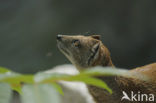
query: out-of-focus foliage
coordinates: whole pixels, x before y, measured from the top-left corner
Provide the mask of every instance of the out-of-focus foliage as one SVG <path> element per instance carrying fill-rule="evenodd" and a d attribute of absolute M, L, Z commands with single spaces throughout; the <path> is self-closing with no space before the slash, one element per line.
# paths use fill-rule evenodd
<path fill-rule="evenodd" d="M 25 103 L 59 103 L 59 97 L 58 93 L 63 94 L 61 87 L 56 83 L 61 80 L 66 81 L 78 81 L 83 82 L 87 84 L 95 86 L 106 89 L 109 93 L 112 93 L 112 91 L 107 85 L 104 81 L 102 81 L 99 79 L 95 78 L 95 76 L 113 76 L 118 75 L 127 74 L 127 70 L 118 69 L 114 71 L 114 68 L 108 68 L 96 67 L 100 69 L 97 69 L 95 68 L 83 71 L 78 74 L 74 75 L 70 75 L 59 73 L 52 73 L 40 72 L 36 74 L 32 75 L 30 75 L 15 73 L 9 70 L 2 68 L 0 68 L 0 77 L 0 99 L 1 97 L 0 101 L 4 101 L 1 103 L 8 103 L 11 97 L 11 88 L 16 91 L 19 92 L 22 98 L 22 102 Z M 3 71 L 5 70 L 6 72 Z"/>
<path fill-rule="evenodd" d="M 10 103 L 12 92 L 9 84 L 5 83 L 0 83 L 0 103 Z"/>
<path fill-rule="evenodd" d="M 5 73 L 10 71 L 6 68 L 2 67 L 0 67 L 0 73 Z"/>

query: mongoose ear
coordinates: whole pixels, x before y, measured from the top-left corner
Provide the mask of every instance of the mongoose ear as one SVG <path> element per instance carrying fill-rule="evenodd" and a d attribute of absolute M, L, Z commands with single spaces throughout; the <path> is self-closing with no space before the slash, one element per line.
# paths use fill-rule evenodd
<path fill-rule="evenodd" d="M 100 44 L 99 42 L 95 44 L 92 48 L 92 52 L 96 53 L 98 51 Z"/>
<path fill-rule="evenodd" d="M 99 56 L 99 54 L 100 42 L 99 42 L 95 44 L 94 44 L 91 50 L 92 52 L 92 53 L 89 59 L 88 60 L 88 65 L 90 65 L 92 61 L 96 60 Z"/>
<path fill-rule="evenodd" d="M 91 35 L 92 38 L 99 40 L 101 40 L 101 36 L 99 35 Z"/>

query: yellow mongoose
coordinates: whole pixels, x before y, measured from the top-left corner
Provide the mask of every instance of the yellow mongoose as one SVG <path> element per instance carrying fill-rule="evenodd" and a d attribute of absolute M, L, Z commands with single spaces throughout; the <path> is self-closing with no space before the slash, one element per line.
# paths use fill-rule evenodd
<path fill-rule="evenodd" d="M 156 103 L 155 97 L 156 95 L 156 63 L 154 63 L 149 65 L 130 70 L 129 72 L 134 72 L 143 74 L 151 78 L 150 79 L 149 81 L 143 81 L 132 78 L 120 77 L 96 77 L 103 80 L 104 80 L 113 91 L 113 94 L 109 94 L 106 90 L 93 86 L 88 85 L 88 88 L 95 101 L 98 103 Z M 113 66 L 109 51 L 104 45 L 101 41 L 99 35 L 85 36 L 80 35 L 76 36 L 58 35 L 57 37 L 58 47 L 63 54 L 71 61 L 73 65 L 75 65 L 78 70 L 80 70 L 96 66 Z M 126 97 L 124 101 L 120 99 L 124 96 L 129 96 L 131 95 L 133 97 Z"/>

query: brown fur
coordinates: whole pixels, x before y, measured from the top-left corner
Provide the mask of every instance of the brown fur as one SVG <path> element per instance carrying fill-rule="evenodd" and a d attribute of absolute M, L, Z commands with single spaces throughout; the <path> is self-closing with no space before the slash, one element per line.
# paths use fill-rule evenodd
<path fill-rule="evenodd" d="M 130 70 L 129 72 L 131 72 L 140 73 L 149 77 L 151 79 L 148 81 L 143 81 L 138 79 L 122 77 L 96 77 L 106 82 L 111 89 L 112 87 L 113 93 L 111 96 L 106 90 L 94 86 L 90 86 L 89 84 L 88 88 L 90 92 L 94 98 L 97 103 L 140 103 L 138 102 L 121 101 L 122 93 L 123 89 L 126 93 L 130 93 L 130 91 L 133 91 L 137 93 L 137 91 L 140 91 L 142 93 L 152 93 L 156 95 L 156 63 L 155 63 L 148 65 Z M 67 49 L 66 52 L 67 50 L 69 54 L 67 55 L 63 50 L 63 52 L 67 57 L 78 69 L 82 69 L 97 66 L 114 66 L 111 59 L 109 51 L 103 44 L 100 40 L 100 37 L 98 36 L 61 36 L 63 40 L 59 41 L 61 40 L 57 41 L 62 43 L 58 44 L 58 46 L 64 45 L 65 47 L 62 49 Z M 87 59 L 91 52 L 89 52 L 91 47 L 93 47 L 95 43 L 99 43 L 98 56 L 91 61 L 91 64 L 86 64 Z M 69 41 L 73 40 L 74 39 L 78 39 L 83 48 L 78 49 L 80 48 L 75 49 L 75 48 L 71 46 Z M 146 102 L 139 102 L 142 103 L 148 103 Z"/>

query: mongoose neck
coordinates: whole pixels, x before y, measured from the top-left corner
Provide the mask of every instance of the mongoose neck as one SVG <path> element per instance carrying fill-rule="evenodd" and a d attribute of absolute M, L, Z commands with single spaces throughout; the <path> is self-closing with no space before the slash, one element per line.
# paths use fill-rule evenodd
<path fill-rule="evenodd" d="M 93 66 L 101 66 L 106 67 L 107 66 L 114 67 L 113 63 L 112 62 L 109 50 L 102 44 L 100 45 L 102 45 L 99 52 L 99 58 L 96 60 L 95 61 L 93 64 Z"/>
<path fill-rule="evenodd" d="M 116 103 L 117 103 L 121 102 L 119 101 L 120 99 L 118 98 L 122 95 L 117 83 L 116 78 L 116 76 L 111 77 L 107 77 L 101 76 L 96 78 L 103 80 L 102 81 L 106 82 L 109 87 L 113 90 L 113 94 L 112 95 L 105 90 L 104 89 L 93 86 L 88 86 L 90 92 L 95 99 L 97 103 L 114 103 L 114 100 L 116 100 Z M 114 66 L 111 59 L 109 50 L 103 45 L 102 45 L 99 52 L 100 52 L 99 54 L 99 58 L 97 59 L 93 65 L 93 66 L 97 66 L 100 65 L 98 66 L 108 67 L 106 66 L 114 67 Z M 96 98 L 101 98 L 99 99 Z"/>

